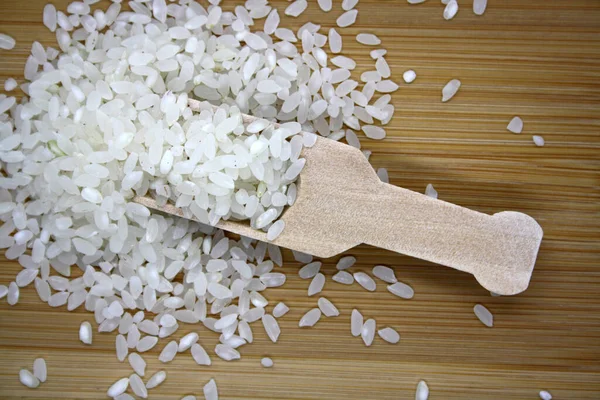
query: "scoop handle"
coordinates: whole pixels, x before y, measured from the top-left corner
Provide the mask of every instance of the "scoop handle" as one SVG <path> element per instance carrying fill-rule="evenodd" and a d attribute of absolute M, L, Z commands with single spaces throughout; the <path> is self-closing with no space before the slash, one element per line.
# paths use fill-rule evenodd
<path fill-rule="evenodd" d="M 364 243 L 433 262 L 473 274 L 482 286 L 495 293 L 506 295 L 516 294 L 525 290 L 529 283 L 543 234 L 541 227 L 534 219 L 523 213 L 507 211 L 488 215 L 381 182 L 371 193 L 363 193 L 354 212 L 356 224 Z"/>

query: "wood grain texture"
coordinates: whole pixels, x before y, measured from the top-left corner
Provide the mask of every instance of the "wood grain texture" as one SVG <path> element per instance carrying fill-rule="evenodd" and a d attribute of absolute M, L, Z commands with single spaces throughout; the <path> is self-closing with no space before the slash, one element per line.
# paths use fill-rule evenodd
<path fill-rule="evenodd" d="M 357 24 L 343 30 L 344 52 L 358 61 L 357 73 L 374 67 L 367 48 L 353 41 L 359 31 L 379 34 L 395 79 L 400 83 L 402 71 L 411 68 L 419 75 L 412 85 L 404 85 L 392 97 L 397 111 L 384 142 L 363 141 L 363 147 L 373 151 L 372 165 L 389 168 L 391 183 L 419 192 L 432 182 L 444 200 L 488 213 L 509 209 L 524 212 L 539 220 L 545 234 L 530 288 L 519 296 L 493 298 L 469 275 L 363 245 L 349 252 L 358 258 L 358 269 L 368 271 L 375 264 L 394 265 L 398 277 L 415 288 L 416 296 L 407 302 L 390 295 L 379 281 L 376 293 L 368 293 L 356 285 L 348 288 L 328 280 L 323 293 L 340 308 L 341 316 L 324 320 L 309 330 L 296 327 L 300 317 L 317 303 L 306 295 L 307 283 L 296 276 L 298 265 L 284 252 L 287 285 L 267 292 L 271 307 L 284 299 L 292 310 L 280 320 L 283 332 L 277 345 L 270 342 L 259 325 L 255 328 L 255 343 L 242 349 L 242 360 L 230 364 L 215 358 L 212 368 L 196 367 L 188 353 L 179 356 L 170 365 L 160 365 L 156 358 L 165 341 L 146 354 L 148 376 L 161 368 L 169 373 L 165 384 L 150 392 L 153 398 L 178 399 L 185 394 L 201 395 L 202 386 L 214 376 L 223 399 L 411 399 L 419 379 L 427 380 L 433 399 L 536 399 L 539 389 L 550 390 L 556 399 L 600 399 L 600 392 L 600 205 L 600 3 L 595 0 L 491 0 L 485 16 L 477 17 L 470 10 L 471 0 L 464 1 L 455 20 L 443 21 L 441 4 L 434 0 L 412 7 L 402 0 L 388 1 L 360 0 Z M 3 299 L 0 303 L 0 398 L 100 398 L 112 382 L 131 373 L 130 367 L 115 360 L 113 334 L 95 334 L 94 345 L 87 348 L 76 339 L 79 322 L 93 317 L 85 312 L 50 309 L 39 301 L 33 288 L 25 288 L 18 306 L 9 307 Z M 32 39 L 50 46 L 56 40 L 40 23 L 44 1 L 0 1 L 0 32 L 11 34 L 18 40 L 14 51 L 0 53 L 0 82 L 9 77 L 22 78 L 22 70 Z M 398 346 L 377 341 L 369 349 L 349 334 L 349 315 L 354 306 L 381 326 L 394 326 L 402 335 Z M 25 389 L 18 381 L 18 371 L 40 356 L 47 358 L 48 382 L 36 390 Z M 312 0 L 306 13 L 296 19 L 282 17 L 282 26 L 297 27 L 310 20 L 329 28 L 341 11 L 338 1 L 330 14 L 323 14 Z M 495 315 L 495 328 L 487 329 L 473 317 L 472 308 L 477 302 L 486 305 Z M 446 105 L 440 102 L 442 85 L 456 77 L 464 83 L 458 95 Z M 192 330 L 200 331 L 202 344 L 211 348 L 218 338 L 201 327 L 185 325 L 176 338 Z M 14 262 L 2 260 L 0 283 L 7 284 L 21 268 Z M 513 115 L 521 115 L 526 126 L 522 135 L 512 135 L 504 129 Z M 276 366 L 268 370 L 259 366 L 261 356 L 272 356 Z M 544 136 L 547 145 L 539 149 L 532 144 L 532 134 Z M 329 278 L 334 272 L 336 259 L 325 260 L 324 271 Z M 64 11 L 67 1 L 51 0 Z M 281 14 L 287 2 L 275 2 Z"/>

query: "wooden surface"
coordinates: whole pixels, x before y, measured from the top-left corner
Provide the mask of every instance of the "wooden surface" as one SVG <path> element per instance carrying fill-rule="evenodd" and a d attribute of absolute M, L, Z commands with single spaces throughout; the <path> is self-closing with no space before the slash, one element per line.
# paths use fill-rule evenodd
<path fill-rule="evenodd" d="M 510 209 L 530 214 L 540 222 L 545 234 L 530 288 L 519 296 L 492 298 L 470 275 L 361 245 L 348 253 L 358 256 L 358 269 L 367 271 L 375 264 L 393 265 L 399 278 L 415 287 L 416 295 L 410 302 L 394 298 L 380 282 L 374 294 L 355 286 L 347 287 L 328 280 L 323 293 L 341 309 L 341 316 L 320 321 L 314 328 L 298 329 L 297 320 L 317 302 L 306 297 L 307 282 L 296 277 L 297 266 L 285 252 L 287 285 L 266 292 L 272 306 L 283 299 L 292 310 L 280 320 L 283 332 L 277 345 L 270 342 L 259 325 L 255 329 L 255 343 L 242 348 L 242 360 L 228 363 L 213 357 L 213 367 L 197 367 L 186 353 L 168 365 L 160 365 L 156 358 L 165 341 L 146 355 L 148 376 L 161 368 L 169 373 L 165 384 L 150 392 L 152 398 L 177 399 L 188 393 L 201 396 L 201 388 L 212 376 L 216 379 L 222 399 L 410 399 L 420 378 L 428 381 L 432 399 L 536 399 L 540 389 L 550 390 L 556 399 L 600 399 L 600 142 L 600 3 L 596 0 L 492 0 L 484 17 L 475 17 L 470 10 L 471 1 L 461 1 L 461 10 L 452 22 L 442 20 L 439 0 L 411 7 L 404 1 L 360 0 L 357 24 L 343 30 L 345 51 L 359 62 L 358 72 L 374 67 L 367 48 L 352 42 L 358 32 L 374 32 L 381 36 L 396 82 L 408 67 L 419 74 L 412 86 L 404 85 L 392 96 L 397 111 L 384 142 L 363 141 L 364 148 L 373 150 L 372 165 L 389 169 L 392 184 L 423 192 L 427 183 L 433 183 L 442 199 L 487 213 Z M 76 339 L 80 322 L 93 316 L 81 310 L 70 313 L 43 305 L 31 287 L 22 290 L 21 302 L 13 308 L 0 300 L 0 398 L 100 398 L 113 381 L 132 372 L 127 364 L 115 360 L 113 334 L 95 334 L 93 347 L 85 347 Z M 0 80 L 22 77 L 22 69 L 32 39 L 53 45 L 54 39 L 41 24 L 42 0 L 0 2 L 0 30 L 17 38 L 17 49 L 0 53 Z M 354 306 L 381 326 L 394 326 L 401 334 L 400 344 L 390 345 L 377 339 L 370 349 L 349 334 L 349 315 Z M 19 384 L 18 370 L 42 355 L 48 361 L 49 381 L 34 391 Z M 339 4 L 325 17 L 311 0 L 310 8 L 299 19 L 283 18 L 282 26 L 297 27 L 310 20 L 329 27 L 340 13 Z M 495 315 L 495 328 L 487 329 L 471 313 L 475 303 L 485 304 Z M 440 103 L 442 85 L 452 78 L 462 79 L 463 87 L 450 103 Z M 200 330 L 202 345 L 213 348 L 217 336 L 198 326 L 184 326 L 176 337 L 193 330 Z M 0 282 L 7 285 L 21 268 L 16 263 L 2 260 Z M 526 126 L 521 136 L 506 132 L 505 127 L 514 114 L 522 117 Z M 260 367 L 260 357 L 272 356 L 276 367 L 267 370 Z M 547 146 L 539 149 L 531 143 L 533 133 L 545 137 Z M 334 272 L 336 259 L 326 260 L 324 270 L 329 278 Z M 66 9 L 66 1 L 53 1 L 61 9 Z M 281 14 L 286 2 L 277 2 Z"/>

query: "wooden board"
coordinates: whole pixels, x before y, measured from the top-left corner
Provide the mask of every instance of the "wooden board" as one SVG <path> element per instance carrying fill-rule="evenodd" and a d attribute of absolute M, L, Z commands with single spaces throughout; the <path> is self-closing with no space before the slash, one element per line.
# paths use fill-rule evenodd
<path fill-rule="evenodd" d="M 311 329 L 299 329 L 296 324 L 301 315 L 316 305 L 316 299 L 305 296 L 308 283 L 296 277 L 298 264 L 285 252 L 287 285 L 266 292 L 271 306 L 285 300 L 292 310 L 280 320 L 283 332 L 277 345 L 270 342 L 259 325 L 254 329 L 256 342 L 242 349 L 242 360 L 228 363 L 213 357 L 213 367 L 196 367 L 188 354 L 179 355 L 170 365 L 160 365 L 156 358 L 166 341 L 144 355 L 148 363 L 147 376 L 163 368 L 169 373 L 165 383 L 151 392 L 151 398 L 178 399 L 187 393 L 201 396 L 202 386 L 212 377 L 218 382 L 221 399 L 410 399 L 420 378 L 428 381 L 433 399 L 536 399 L 540 389 L 550 390 L 556 399 L 600 399 L 600 194 L 600 3 L 595 0 L 492 0 L 484 17 L 473 16 L 470 0 L 462 0 L 457 18 L 448 22 L 442 19 L 443 6 L 436 0 L 412 7 L 402 0 L 390 1 L 360 0 L 357 24 L 343 31 L 344 53 L 358 60 L 358 72 L 374 68 L 366 47 L 357 44 L 353 37 L 360 32 L 377 33 L 382 40 L 395 80 L 400 83 L 402 71 L 413 68 L 418 80 L 394 93 L 393 100 L 397 111 L 384 142 L 363 140 L 363 147 L 373 151 L 372 165 L 389 168 L 391 183 L 420 192 L 432 182 L 443 199 L 487 213 L 513 209 L 531 214 L 543 225 L 545 236 L 529 290 L 520 296 L 493 298 L 468 275 L 362 245 L 349 253 L 358 257 L 358 270 L 369 271 L 374 264 L 394 265 L 398 278 L 416 288 L 415 298 L 407 302 L 393 297 L 379 281 L 376 293 L 368 293 L 356 285 L 348 288 L 328 280 L 323 293 L 341 309 L 341 316 L 324 320 Z M 13 308 L 0 300 L 0 398 L 100 398 L 112 382 L 132 372 L 128 365 L 115 360 L 114 334 L 95 334 L 93 347 L 86 347 L 77 340 L 79 323 L 93 316 L 80 310 L 71 313 L 42 304 L 31 287 L 22 290 L 21 302 Z M 12 34 L 18 41 L 15 51 L 0 51 L 0 82 L 11 76 L 19 79 L 32 39 L 54 45 L 54 37 L 40 24 L 44 0 L 0 1 L 0 32 Z M 402 338 L 397 346 L 377 340 L 369 349 L 349 333 L 349 314 L 356 307 L 380 325 L 398 328 Z M 17 371 L 43 355 L 49 367 L 49 381 L 35 391 L 20 385 Z M 330 28 L 341 11 L 337 0 L 334 11 L 324 15 L 312 0 L 308 10 L 298 19 L 283 17 L 282 26 L 297 28 L 309 20 Z M 495 328 L 487 329 L 471 313 L 475 303 L 485 304 L 495 315 Z M 441 87 L 452 78 L 461 78 L 463 86 L 452 102 L 441 104 Z M 186 325 L 174 337 L 198 329 L 202 344 L 212 349 L 217 336 L 198 326 Z M 17 263 L 1 260 L 0 283 L 8 284 L 20 269 Z M 526 121 L 522 135 L 513 135 L 504 129 L 514 114 Z M 272 356 L 276 366 L 268 371 L 259 365 L 262 356 Z M 532 134 L 544 136 L 547 144 L 542 149 L 532 145 Z M 329 278 L 334 272 L 336 259 L 325 260 L 324 271 Z M 64 11 L 67 1 L 52 0 Z M 280 15 L 288 3 L 277 1 Z"/>

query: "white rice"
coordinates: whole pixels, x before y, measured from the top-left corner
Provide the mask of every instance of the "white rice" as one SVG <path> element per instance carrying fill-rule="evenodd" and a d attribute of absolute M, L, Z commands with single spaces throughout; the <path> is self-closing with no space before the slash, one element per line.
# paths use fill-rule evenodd
<path fill-rule="evenodd" d="M 130 375 L 129 380 L 129 384 L 133 392 L 138 396 L 142 398 L 147 398 L 148 396 L 148 391 L 144 384 L 142 380 L 136 373 Z"/>
<path fill-rule="evenodd" d="M 349 268 L 353 266 L 356 262 L 356 258 L 353 256 L 343 256 L 338 262 L 336 265 L 336 268 L 341 271 Z"/>
<path fill-rule="evenodd" d="M 340 34 L 333 28 L 330 28 L 328 35 L 329 46 L 332 53 L 337 54 L 341 52 L 342 50 L 342 38 Z"/>
<path fill-rule="evenodd" d="M 285 304 L 286 303 L 280 302 L 273 309 L 272 314 L 275 318 L 279 318 L 286 314 L 289 310 L 289 307 Z"/>
<path fill-rule="evenodd" d="M 34 360 L 33 367 L 33 375 L 42 383 L 46 381 L 47 377 L 47 366 L 45 360 L 42 358 L 38 358 Z"/>
<path fill-rule="evenodd" d="M 383 78 L 389 78 L 391 75 L 391 71 L 389 66 L 387 62 L 383 57 L 379 57 L 376 61 L 376 69 L 379 75 Z"/>
<path fill-rule="evenodd" d="M 422 380 L 418 383 L 415 396 L 415 400 L 427 400 L 429 395 L 429 389 L 427 383 Z"/>
<path fill-rule="evenodd" d="M 356 337 L 360 335 L 361 335 L 362 330 L 363 326 L 363 317 L 361 313 L 356 309 L 353 309 L 352 313 L 351 314 L 351 331 L 352 335 Z"/>
<path fill-rule="evenodd" d="M 146 363 L 144 359 L 137 353 L 130 353 L 128 357 L 128 361 L 130 365 L 136 374 L 143 377 L 145 375 Z"/>
<path fill-rule="evenodd" d="M 122 335 L 120 334 L 116 336 L 116 339 L 115 344 L 117 359 L 121 362 L 123 362 L 127 356 L 128 352 L 128 348 L 126 338 Z"/>
<path fill-rule="evenodd" d="M 377 174 L 380 180 L 385 183 L 389 183 L 389 177 L 388 172 L 386 168 L 378 168 L 377 170 Z"/>
<path fill-rule="evenodd" d="M 7 293 L 7 303 L 12 306 L 18 303 L 20 292 L 19 288 L 16 282 L 11 282 L 9 285 Z"/>
<path fill-rule="evenodd" d="M 15 39 L 10 36 L 9 35 L 0 33 L 0 49 L 9 50 L 13 49 L 14 48 L 16 43 Z"/>
<path fill-rule="evenodd" d="M 545 145 L 545 141 L 543 137 L 541 136 L 535 135 L 532 137 L 535 145 L 539 147 L 543 147 Z"/>
<path fill-rule="evenodd" d="M 129 379 L 130 378 L 126 377 L 120 379 L 111 385 L 107 392 L 107 396 L 113 398 L 118 396 L 126 391 L 129 385 Z"/>
<path fill-rule="evenodd" d="M 272 241 L 273 241 L 278 238 L 283 231 L 285 227 L 285 222 L 281 220 L 278 220 L 270 226 L 267 232 L 267 240 Z"/>
<path fill-rule="evenodd" d="M 236 350 L 229 346 L 224 344 L 217 344 L 214 350 L 217 355 L 217 356 L 226 361 L 230 361 L 240 359 L 241 357 L 240 353 Z"/>
<path fill-rule="evenodd" d="M 343 0 L 342 3 L 342 9 L 345 11 L 351 10 L 352 9 L 358 4 L 359 0 Z"/>
<path fill-rule="evenodd" d="M 151 389 L 156 387 L 163 383 L 166 378 L 166 372 L 164 371 L 158 371 L 150 377 L 146 384 L 146 389 Z"/>
<path fill-rule="evenodd" d="M 79 338 L 82 343 L 90 345 L 92 344 L 92 330 L 91 325 L 88 321 L 84 321 L 81 325 L 79 331 Z"/>
<path fill-rule="evenodd" d="M 205 399 L 206 400 L 218 400 L 218 389 L 216 383 L 213 378 L 204 386 L 203 391 Z"/>
<path fill-rule="evenodd" d="M 507 130 L 511 132 L 516 134 L 520 134 L 522 132 L 523 126 L 523 122 L 521 118 L 517 116 L 516 116 L 511 119 L 511 120 L 507 126 Z"/>
<path fill-rule="evenodd" d="M 362 129 L 363 133 L 369 138 L 371 139 L 378 140 L 385 138 L 386 134 L 385 130 L 382 128 L 378 126 L 370 125 L 366 125 L 362 127 Z"/>
<path fill-rule="evenodd" d="M 322 11 L 327 12 L 331 11 L 332 7 L 332 0 L 318 0 L 318 4 Z"/>
<path fill-rule="evenodd" d="M 280 22 L 280 18 L 277 10 L 273 9 L 269 14 L 264 24 L 264 32 L 270 35 L 274 33 L 277 29 L 279 25 Z"/>
<path fill-rule="evenodd" d="M 377 50 L 372 50 L 370 53 L 370 57 L 375 60 L 384 56 L 387 54 L 387 50 L 383 49 L 375 49 Z"/>
<path fill-rule="evenodd" d="M 321 311 L 326 317 L 330 317 L 339 316 L 340 312 L 339 311 L 331 301 L 324 297 L 320 297 L 318 301 L 318 306 Z"/>
<path fill-rule="evenodd" d="M 285 11 L 285 14 L 292 17 L 297 17 L 305 11 L 308 5 L 308 3 L 304 0 L 296 0 L 287 7 Z"/>
<path fill-rule="evenodd" d="M 381 41 L 377 36 L 373 34 L 369 34 L 361 33 L 356 36 L 357 43 L 358 42 L 362 44 L 371 46 L 376 45 L 380 45 Z"/>
<path fill-rule="evenodd" d="M 394 344 L 396 343 L 400 340 L 400 336 L 397 331 L 396 332 L 393 328 L 387 327 L 377 331 L 378 335 L 385 341 Z"/>
<path fill-rule="evenodd" d="M 300 278 L 305 279 L 310 279 L 315 277 L 319 271 L 322 265 L 323 264 L 319 261 L 314 261 L 300 268 L 299 273 Z"/>
<path fill-rule="evenodd" d="M 438 198 L 438 193 L 434 188 L 432 184 L 427 184 L 425 192 L 425 196 L 426 195 L 429 197 L 436 199 Z"/>
<path fill-rule="evenodd" d="M 357 283 L 358 283 L 364 288 L 369 291 L 375 291 L 376 288 L 376 284 L 374 280 L 367 274 L 363 272 L 357 272 L 353 274 L 353 276 Z"/>
<path fill-rule="evenodd" d="M 29 388 L 36 388 L 38 387 L 40 383 L 39 379 L 32 374 L 29 370 L 25 369 L 21 369 L 19 373 L 19 379 L 21 383 L 25 386 Z"/>
<path fill-rule="evenodd" d="M 354 277 L 349 273 L 345 271 L 338 271 L 332 278 L 334 281 L 343 284 L 349 285 L 353 283 L 354 281 Z"/>
<path fill-rule="evenodd" d="M 57 25 L 57 13 L 56 9 L 54 5 L 49 3 L 50 4 L 46 4 L 43 10 L 43 24 L 52 32 L 56 31 Z"/>
<path fill-rule="evenodd" d="M 414 295 L 414 290 L 408 285 L 401 282 L 397 282 L 393 284 L 388 286 L 387 285 L 387 290 L 391 293 L 395 295 L 404 299 L 410 299 L 415 296 Z"/>
<path fill-rule="evenodd" d="M 199 323 L 222 334 L 215 351 L 222 359 L 239 359 L 238 347 L 253 341 L 249 322 L 261 320 L 271 340 L 276 341 L 281 331 L 275 318 L 289 311 L 285 304 L 266 315 L 267 300 L 259 292 L 285 283 L 285 275 L 270 270 L 283 262 L 279 247 L 245 239 L 225 240 L 222 232 L 208 227 L 226 219 L 247 220 L 275 241 L 285 226 L 277 217 L 297 199 L 294 181 L 303 169 L 302 148 L 316 144 L 317 134 L 337 140 L 345 137 L 361 148 L 355 131 L 361 130 L 376 140 L 385 136 L 384 129 L 359 122 L 358 112 L 387 124 L 394 110 L 388 99 L 375 101 L 375 91 L 386 94 L 399 88 L 391 79 L 383 48 L 375 51 L 378 79 L 361 90 L 351 73 L 357 62 L 341 55 L 329 60 L 324 46 L 339 54 L 343 40 L 334 28 L 325 37 L 317 24 L 305 24 L 297 34 L 281 26 L 277 10 L 258 1 L 236 7 L 234 13 L 223 12 L 214 0 L 207 11 L 185 2 L 177 6 L 158 0 L 146 3 L 130 2 L 133 13 L 122 12 L 118 1 L 105 10 L 91 10 L 92 1 L 70 3 L 65 14 L 49 3 L 43 10 L 43 23 L 58 36 L 59 51 L 34 42 L 26 65 L 24 90 L 29 97 L 21 103 L 13 97 L 0 98 L 1 119 L 11 122 L 0 128 L 0 148 L 7 171 L 0 186 L 2 221 L 16 233 L 3 233 L 7 258 L 18 259 L 25 268 L 8 287 L 0 290 L 11 306 L 19 301 L 19 288 L 34 283 L 39 298 L 56 308 L 66 304 L 69 311 L 83 306 L 93 313 L 100 332 L 116 332 L 115 345 L 118 360 L 127 358 L 136 374 L 118 381 L 108 390 L 111 395 L 124 397 L 129 384 L 139 397 L 166 379 L 165 371 L 152 376 L 145 387 L 140 383 L 147 363 L 137 352 L 149 351 L 162 339 L 177 333 L 180 323 Z M 210 358 L 193 333 L 166 344 L 158 359 L 164 363 L 189 348 L 196 363 L 209 366 Z M 153 195 L 160 204 L 171 201 L 183 210 L 184 216 L 207 224 L 155 214 L 131 201 L 135 195 Z M 318 263 L 302 268 L 300 276 L 312 279 L 311 294 L 321 292 L 325 278 Z M 356 0 L 344 0 L 338 26 L 351 26 L 357 19 Z M 264 120 L 250 126 L 241 122 L 241 112 L 285 123 L 277 130 Z M 216 111 L 206 103 L 193 112 L 186 104 L 190 95 L 222 104 Z M 298 0 L 288 6 L 284 14 L 297 17 L 309 6 L 305 0 Z M 92 326 L 87 320 L 80 327 L 80 341 L 92 344 Z M 327 316 L 340 312 L 324 298 L 318 302 Z M 67 279 L 74 264 L 86 269 L 82 278 Z M 14 48 L 14 39 L 0 34 L 0 48 Z M 299 37 L 310 50 L 301 56 L 294 46 Z M 352 282 L 353 276 L 341 270 L 333 280 Z M 339 269 L 349 268 L 356 260 L 351 255 L 337 265 Z M 379 44 L 379 37 L 358 35 L 364 43 Z M 253 29 L 255 20 L 266 18 L 263 31 Z M 4 88 L 12 90 L 18 83 L 7 80 Z M 50 141 L 42 132 L 59 132 Z M 305 264 L 313 260 L 306 255 L 300 255 Z M 273 44 L 272 34 L 283 40 Z M 318 6 L 331 9 L 325 0 Z M 85 161 L 73 155 L 85 154 Z"/>
<path fill-rule="evenodd" d="M 198 333 L 194 332 L 192 332 L 183 336 L 180 340 L 178 346 L 178 352 L 183 352 L 190 348 L 192 345 L 198 341 L 199 337 Z"/>
<path fill-rule="evenodd" d="M 403 73 L 403 79 L 406 83 L 410 84 L 411 83 L 416 79 L 416 75 L 415 71 L 411 70 L 408 70 Z"/>
<path fill-rule="evenodd" d="M 492 314 L 487 308 L 480 304 L 478 304 L 474 306 L 474 312 L 476 316 L 482 323 L 488 327 L 493 327 L 493 316 Z"/>
<path fill-rule="evenodd" d="M 380 93 L 391 93 L 397 90 L 399 87 L 396 83 L 390 80 L 383 80 L 381 81 L 376 83 L 376 91 Z"/>
<path fill-rule="evenodd" d="M 178 345 L 177 341 L 171 341 L 164 347 L 160 354 L 158 360 L 164 363 L 166 363 L 172 361 L 175 357 L 178 351 Z"/>
<path fill-rule="evenodd" d="M 442 91 L 442 102 L 446 102 L 453 98 L 458 91 L 461 85 L 461 84 L 460 80 L 456 79 L 452 79 L 454 80 L 449 81 L 444 87 Z"/>
<path fill-rule="evenodd" d="M 455 0 L 450 0 L 447 4 L 444 10 L 443 15 L 444 19 L 446 20 L 450 20 L 454 18 L 454 17 L 458 12 L 459 7 L 457 1 Z"/>
<path fill-rule="evenodd" d="M 552 400 L 552 394 L 547 391 L 543 390 L 539 392 L 539 396 L 541 400 Z"/>
<path fill-rule="evenodd" d="M 194 343 L 191 347 L 190 351 L 193 359 L 199 365 L 205 365 L 209 366 L 213 363 L 212 362 L 210 357 L 204 348 L 198 343 Z"/>
<path fill-rule="evenodd" d="M 274 364 L 272 359 L 268 357 L 265 357 L 261 359 L 261 365 L 266 368 L 270 368 L 273 367 Z"/>
<path fill-rule="evenodd" d="M 4 90 L 7 92 L 9 92 L 15 89 L 18 85 L 15 79 L 11 78 L 7 78 L 4 84 Z"/>
<path fill-rule="evenodd" d="M 337 18 L 336 23 L 339 27 L 347 27 L 354 24 L 355 23 L 358 12 L 358 11 L 354 9 L 345 12 L 341 16 Z"/>
<path fill-rule="evenodd" d="M 281 332 L 279 325 L 277 321 L 273 316 L 269 314 L 265 314 L 262 319 L 263 326 L 268 336 L 272 342 L 276 343 Z"/>
<path fill-rule="evenodd" d="M 376 330 L 376 321 L 373 319 L 368 319 L 363 325 L 361 329 L 361 337 L 366 346 L 371 346 L 372 343 L 374 339 Z"/>
<path fill-rule="evenodd" d="M 380 265 L 378 265 L 373 268 L 373 275 L 387 283 L 393 284 L 397 282 L 394 271 L 392 268 L 386 266 Z"/>
<path fill-rule="evenodd" d="M 324 275 L 321 273 L 317 273 L 312 280 L 309 286 L 308 291 L 308 296 L 312 296 L 321 292 L 322 291 L 325 284 L 326 279 Z"/>
<path fill-rule="evenodd" d="M 473 3 L 473 12 L 477 15 L 483 15 L 487 7 L 487 0 L 474 0 Z"/>
<path fill-rule="evenodd" d="M 158 338 L 153 336 L 146 336 L 142 338 L 141 338 L 137 344 L 136 346 L 136 350 L 141 353 L 149 350 L 153 348 L 158 342 Z"/>
<path fill-rule="evenodd" d="M 299 322 L 299 327 L 311 327 L 315 325 L 317 323 L 321 316 L 321 310 L 318 308 L 314 308 L 309 311 L 305 314 L 302 317 Z"/>

